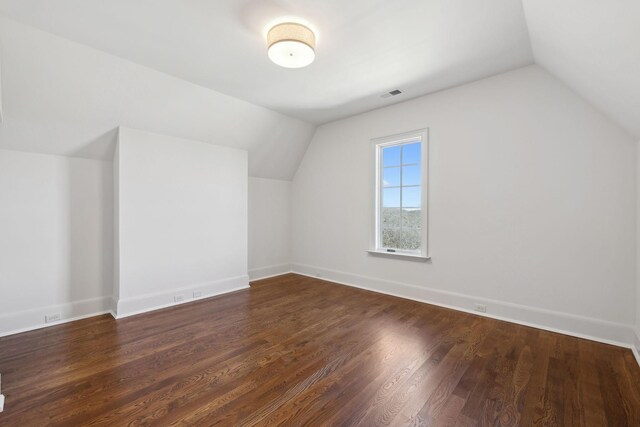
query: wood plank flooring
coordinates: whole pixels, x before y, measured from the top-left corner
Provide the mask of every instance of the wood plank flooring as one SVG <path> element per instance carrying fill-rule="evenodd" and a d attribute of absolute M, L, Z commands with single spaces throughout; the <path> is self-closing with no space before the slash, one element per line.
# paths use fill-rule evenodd
<path fill-rule="evenodd" d="M 188 425 L 204 426 L 337 425 L 475 426 L 488 425 L 640 426 L 640 369 L 629 350 L 365 291 L 292 274 L 252 283 L 251 289 L 116 321 L 106 315 L 12 336 L 0 338 L 0 361 L 6 405 L 0 417 L 1 426 Z"/>

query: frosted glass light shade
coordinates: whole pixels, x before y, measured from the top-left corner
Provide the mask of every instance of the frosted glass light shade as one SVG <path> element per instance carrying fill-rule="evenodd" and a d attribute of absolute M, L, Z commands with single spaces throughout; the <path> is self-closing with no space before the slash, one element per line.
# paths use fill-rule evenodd
<path fill-rule="evenodd" d="M 309 28 L 303 25 L 295 23 L 283 23 L 275 26 L 270 29 L 267 36 L 268 48 L 268 55 L 271 60 L 278 65 L 288 68 L 299 68 L 304 67 L 312 63 L 315 58 L 315 35 Z"/>

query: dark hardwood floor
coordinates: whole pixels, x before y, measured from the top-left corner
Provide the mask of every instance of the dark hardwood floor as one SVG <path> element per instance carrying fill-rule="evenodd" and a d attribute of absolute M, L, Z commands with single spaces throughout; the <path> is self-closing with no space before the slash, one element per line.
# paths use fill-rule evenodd
<path fill-rule="evenodd" d="M 444 425 L 457 426 L 490 425 L 640 426 L 640 369 L 629 350 L 325 282 L 292 274 L 253 283 L 251 289 L 116 321 L 105 315 L 0 339 L 0 365 L 6 402 L 0 425 L 20 426 L 133 425 L 294 425 Z"/>

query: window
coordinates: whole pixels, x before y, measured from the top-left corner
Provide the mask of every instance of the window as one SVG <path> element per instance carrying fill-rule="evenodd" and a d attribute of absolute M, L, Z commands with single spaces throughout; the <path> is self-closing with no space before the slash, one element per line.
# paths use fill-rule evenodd
<path fill-rule="evenodd" d="M 427 258 L 427 235 L 426 192 L 427 152 L 426 130 L 372 140 L 375 154 L 375 218 L 371 252 Z"/>

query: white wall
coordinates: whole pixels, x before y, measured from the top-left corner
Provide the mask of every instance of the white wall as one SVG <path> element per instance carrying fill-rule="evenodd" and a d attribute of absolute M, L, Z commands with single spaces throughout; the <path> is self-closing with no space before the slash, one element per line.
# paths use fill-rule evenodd
<path fill-rule="evenodd" d="M 112 304 L 111 308 L 114 315 L 117 310 L 117 305 L 120 295 L 120 266 L 119 262 L 120 258 L 120 250 L 119 252 L 120 242 L 119 215 L 119 201 L 120 197 L 119 190 L 120 187 L 119 180 L 120 171 L 119 173 L 119 146 L 117 143 L 114 150 L 113 167 L 113 251 L 113 264 L 112 299 Z M 117 135 L 116 140 L 118 139 L 119 135 Z"/>
<path fill-rule="evenodd" d="M 112 217 L 112 162 L 69 158 L 50 155 L 25 153 L 0 149 L 0 335 L 12 331 L 37 327 L 44 323 L 44 315 L 61 313 L 63 319 L 106 311 L 110 306 L 111 296 L 113 240 Z"/>
<path fill-rule="evenodd" d="M 0 41 L 0 123 L 2 123 L 3 119 L 3 105 L 2 86 L 2 58 L 1 39 Z"/>
<path fill-rule="evenodd" d="M 636 266 L 636 316 L 635 329 L 634 344 L 636 353 L 635 354 L 639 364 L 640 362 L 640 148 L 637 149 L 637 164 L 636 199 L 636 255 L 637 259 Z M 640 141 L 638 141 L 638 146 L 640 146 Z"/>
<path fill-rule="evenodd" d="M 294 179 L 292 199 L 293 208 L 292 253 L 296 271 L 469 310 L 477 300 L 488 304 L 488 314 L 581 334 L 628 343 L 635 314 L 635 204 L 636 144 L 630 137 L 541 68 L 532 66 L 319 127 Z M 367 256 L 371 202 L 369 139 L 429 127 L 430 183 L 429 212 L 431 262 L 423 263 Z"/>
<path fill-rule="evenodd" d="M 248 225 L 249 241 L 249 274 L 252 280 L 288 272 L 292 269 L 290 265 L 291 253 L 290 249 L 291 243 L 291 182 L 278 180 L 249 177 L 249 221 Z"/>
<path fill-rule="evenodd" d="M 118 144 L 118 186 L 119 298 L 116 315 L 121 316 L 174 303 L 174 295 L 182 295 L 186 301 L 192 298 L 194 290 L 206 296 L 248 286 L 247 265 L 247 151 L 164 136 L 121 127 Z"/>

